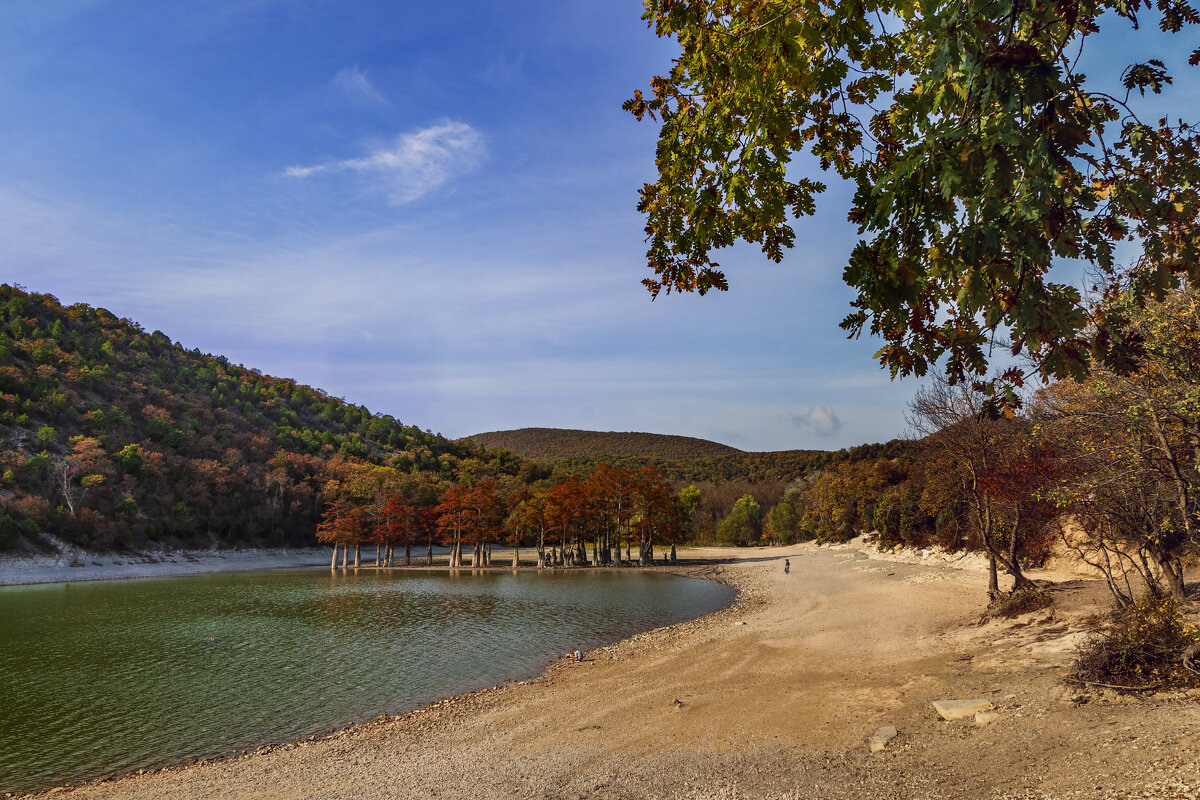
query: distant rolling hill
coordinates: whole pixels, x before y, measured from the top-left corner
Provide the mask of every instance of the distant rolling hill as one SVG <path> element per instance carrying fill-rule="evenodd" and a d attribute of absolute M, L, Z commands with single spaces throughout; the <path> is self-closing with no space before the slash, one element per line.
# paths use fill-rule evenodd
<path fill-rule="evenodd" d="M 638 432 L 608 432 L 547 428 L 525 428 L 516 430 L 482 433 L 463 438 L 488 449 L 503 448 L 523 457 L 544 462 L 578 458 L 643 458 L 682 461 L 736 455 L 744 451 L 712 441 L 692 437 Z"/>
<path fill-rule="evenodd" d="M 804 450 L 748 452 L 715 442 L 691 437 L 637 432 L 606 432 L 545 428 L 527 428 L 476 434 L 459 440 L 492 450 L 503 449 L 526 459 L 554 465 L 571 472 L 587 472 L 596 462 L 607 461 L 630 467 L 657 466 L 672 480 L 721 482 L 738 480 L 754 482 L 789 480 L 839 462 L 899 456 L 909 450 L 909 443 L 894 440 L 885 444 L 867 444 L 838 451 Z"/>

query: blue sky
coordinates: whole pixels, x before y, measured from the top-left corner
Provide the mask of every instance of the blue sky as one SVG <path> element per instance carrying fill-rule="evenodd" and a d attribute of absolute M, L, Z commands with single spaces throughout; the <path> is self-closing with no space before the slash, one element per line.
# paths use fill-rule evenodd
<path fill-rule="evenodd" d="M 650 431 L 706 437 L 746 449 L 835 448 L 899 436 L 914 382 L 891 383 L 871 358 L 878 342 L 846 340 L 838 327 L 852 294 L 839 279 L 855 231 L 844 220 L 848 194 L 836 186 L 824 197 L 820 214 L 797 225 L 797 248 L 778 266 L 748 248 L 729 254 L 730 293 L 650 299 L 639 282 L 647 273 L 636 189 L 652 178 L 656 128 L 621 111 L 620 104 L 666 67 L 674 49 L 646 29 L 637 0 L 416 3 L 307 0 L 209 0 L 205 3 L 8 0 L 0 43 L 0 279 L 72 301 L 101 306 L 192 347 L 304 383 L 449 436 L 528 426 Z"/>

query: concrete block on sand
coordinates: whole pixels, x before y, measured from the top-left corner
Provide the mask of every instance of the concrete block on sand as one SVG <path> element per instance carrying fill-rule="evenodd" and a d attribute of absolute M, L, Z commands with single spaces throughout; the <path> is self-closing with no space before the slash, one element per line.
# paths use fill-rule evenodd
<path fill-rule="evenodd" d="M 978 712 L 993 710 L 993 704 L 985 699 L 946 699 L 931 702 L 941 718 L 950 721 L 972 716 Z"/>
<path fill-rule="evenodd" d="M 870 752 L 880 752 L 884 750 L 889 742 L 898 735 L 898 729 L 894 726 L 883 726 L 878 729 L 874 735 L 869 741 Z"/>

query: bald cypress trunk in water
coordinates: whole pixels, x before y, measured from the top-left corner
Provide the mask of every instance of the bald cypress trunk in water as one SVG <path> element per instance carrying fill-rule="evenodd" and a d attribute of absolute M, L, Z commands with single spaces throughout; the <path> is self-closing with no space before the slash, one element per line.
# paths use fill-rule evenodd
<path fill-rule="evenodd" d="M 513 550 L 512 563 L 512 567 L 515 568 L 519 567 L 519 550 L 517 546 L 513 546 Z"/>
<path fill-rule="evenodd" d="M 333 552 L 331 560 L 331 570 L 336 569 L 336 564 L 338 547 L 337 543 L 334 543 L 333 548 Z"/>
<path fill-rule="evenodd" d="M 341 567 L 344 571 L 347 567 L 348 557 L 348 546 L 343 544 L 342 555 L 342 560 Z"/>
<path fill-rule="evenodd" d="M 355 548 L 354 568 L 360 568 L 360 547 L 356 543 Z"/>
<path fill-rule="evenodd" d="M 428 546 L 427 555 L 428 565 L 433 566 L 433 554 L 432 535 L 429 536 L 427 548 Z"/>
<path fill-rule="evenodd" d="M 411 566 L 411 551 L 412 547 L 411 543 L 405 543 L 405 566 Z"/>

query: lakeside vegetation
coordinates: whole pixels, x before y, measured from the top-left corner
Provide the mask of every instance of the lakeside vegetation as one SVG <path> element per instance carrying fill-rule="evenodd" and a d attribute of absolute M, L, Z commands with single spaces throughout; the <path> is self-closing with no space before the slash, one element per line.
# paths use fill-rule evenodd
<path fill-rule="evenodd" d="M 542 442 L 588 442 L 582 451 L 547 464 L 527 459 L 507 448 L 454 441 L 312 389 L 201 353 L 83 303 L 65 309 L 52 297 L 0 285 L 0 500 L 0 549 L 27 552 L 72 545 L 94 550 L 251 545 L 331 545 L 333 564 L 374 545 L 376 564 L 412 564 L 415 547 L 450 546 L 452 566 L 489 565 L 493 544 L 534 549 L 539 568 L 647 564 L 668 559 L 682 541 L 748 545 L 803 541 L 838 542 L 869 531 L 880 548 L 937 546 L 949 551 L 980 551 L 989 558 L 988 595 L 995 613 L 1016 613 L 1047 602 L 1026 572 L 1064 544 L 1105 578 L 1117 608 L 1111 623 L 1081 651 L 1077 680 L 1140 687 L 1192 683 L 1200 634 L 1185 614 L 1184 564 L 1197 557 L 1197 494 L 1200 490 L 1200 301 L 1187 288 L 1141 309 L 1110 299 L 1110 313 L 1127 316 L 1140 357 L 1118 369 L 1097 362 L 1085 377 L 1053 383 L 1007 414 L 980 414 L 988 399 L 977 387 L 934 381 L 913 400 L 909 422 L 922 438 L 837 452 L 721 453 L 722 445 L 633 434 L 516 432 Z"/>
<path fill-rule="evenodd" d="M 630 435 L 616 457 L 602 460 L 593 450 L 547 464 L 519 456 L 510 449 L 454 441 L 312 388 L 187 348 L 163 334 L 83 303 L 64 308 L 53 296 L 0 285 L 0 550 L 30 552 L 70 545 L 92 550 L 316 544 L 319 524 L 327 540 L 369 542 L 381 537 L 381 546 L 463 542 L 438 508 L 466 489 L 490 492 L 496 506 L 482 515 L 500 525 L 522 504 L 557 491 L 556 507 L 569 509 L 592 503 L 598 474 L 621 477 L 654 519 L 656 545 L 688 540 L 710 541 L 739 498 L 749 493 L 768 506 L 776 505 L 788 482 L 833 464 L 902 452 L 905 443 L 866 445 L 834 453 L 811 451 L 744 453 L 695 438 L 687 442 L 705 457 L 685 461 L 678 450 L 646 448 L 645 443 L 685 438 Z M 627 545 L 638 522 L 623 518 L 602 535 L 600 563 L 618 562 L 614 537 Z M 568 534 L 568 556 L 551 532 L 550 563 L 577 563 L 579 532 Z M 664 509 L 664 493 L 681 503 L 679 492 L 692 484 L 686 513 Z M 538 539 L 528 527 L 516 540 L 529 547 Z M 406 506 L 420 511 L 414 521 L 401 522 Z M 508 542 L 519 527 L 511 522 L 501 538 Z M 584 497 L 567 499 L 573 487 L 583 487 Z M 378 523 L 390 533 L 364 532 Z M 363 533 L 345 533 L 357 524 Z"/>
<path fill-rule="evenodd" d="M 452 566 L 488 565 L 495 543 L 536 550 L 538 566 L 649 564 L 667 557 L 667 548 L 686 541 L 739 545 L 842 541 L 868 531 L 882 548 L 938 546 L 948 551 L 981 551 L 989 559 L 988 594 L 994 606 L 1021 609 L 1038 603 L 1038 589 L 1024 574 L 1063 543 L 1104 576 L 1118 608 L 1136 614 L 1142 593 L 1170 605 L 1185 601 L 1184 563 L 1196 557 L 1200 473 L 1200 302 L 1189 289 L 1143 306 L 1108 307 L 1131 320 L 1127 335 L 1139 341 L 1140 357 L 1119 370 L 1097 362 L 1085 377 L 1053 383 L 1007 413 L 981 413 L 988 400 L 978 387 L 934 381 L 918 394 L 911 407 L 911 425 L 923 438 L 828 453 L 738 453 L 673 460 L 661 437 L 594 434 L 590 451 L 545 465 L 504 449 L 451 440 L 285 379 L 274 378 L 183 346 L 104 311 L 3 285 L 0 289 L 0 498 L 0 547 L 26 550 L 71 545 L 94 549 L 329 544 L 344 565 L 373 544 L 381 564 L 412 563 L 414 547 L 450 546 Z M 711 474 L 713 463 L 756 464 L 725 480 Z M 1159 617 L 1174 619 L 1171 607 L 1154 606 Z M 619 451 L 610 461 L 597 454 L 605 449 Z"/>

